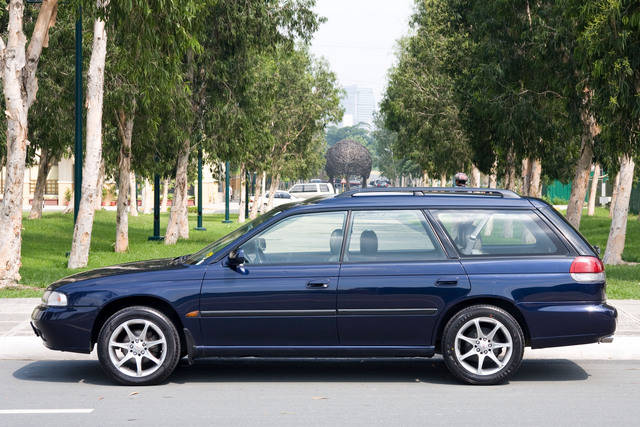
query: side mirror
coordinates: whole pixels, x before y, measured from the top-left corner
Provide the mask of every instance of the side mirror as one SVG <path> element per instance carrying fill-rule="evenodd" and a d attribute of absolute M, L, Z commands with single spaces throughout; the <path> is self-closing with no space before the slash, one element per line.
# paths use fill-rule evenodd
<path fill-rule="evenodd" d="M 242 266 L 243 266 L 246 260 L 244 252 L 242 249 L 240 249 L 231 252 L 228 257 L 228 263 L 230 267 L 235 268 Z"/>

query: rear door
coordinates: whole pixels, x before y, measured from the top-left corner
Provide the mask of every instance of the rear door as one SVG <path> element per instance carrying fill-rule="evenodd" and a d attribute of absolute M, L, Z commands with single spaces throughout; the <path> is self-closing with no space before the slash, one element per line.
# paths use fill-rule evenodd
<path fill-rule="evenodd" d="M 448 257 L 423 212 L 419 210 L 352 210 L 338 287 L 338 329 L 341 346 L 426 346 L 431 345 L 433 331 L 439 315 L 448 302 L 461 297 L 469 292 L 469 282 L 459 261 Z"/>

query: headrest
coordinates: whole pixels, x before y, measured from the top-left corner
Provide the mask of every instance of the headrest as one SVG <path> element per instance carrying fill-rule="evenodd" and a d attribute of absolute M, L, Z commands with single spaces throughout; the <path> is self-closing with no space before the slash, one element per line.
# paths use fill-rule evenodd
<path fill-rule="evenodd" d="M 376 255 L 378 248 L 378 240 L 377 236 L 375 232 L 371 230 L 365 230 L 361 233 L 360 240 L 360 253 L 363 255 Z"/>
<path fill-rule="evenodd" d="M 341 229 L 336 229 L 331 233 L 330 242 L 330 248 L 331 254 L 335 255 L 339 255 L 340 254 L 343 236 L 343 230 Z"/>

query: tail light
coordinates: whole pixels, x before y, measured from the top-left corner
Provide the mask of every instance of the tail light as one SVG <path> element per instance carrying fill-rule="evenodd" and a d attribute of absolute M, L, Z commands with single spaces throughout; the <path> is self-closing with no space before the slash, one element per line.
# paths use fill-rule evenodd
<path fill-rule="evenodd" d="M 573 280 L 583 283 L 604 282 L 605 278 L 604 266 L 602 262 L 599 258 L 590 256 L 579 256 L 573 260 L 570 269 L 570 273 Z"/>

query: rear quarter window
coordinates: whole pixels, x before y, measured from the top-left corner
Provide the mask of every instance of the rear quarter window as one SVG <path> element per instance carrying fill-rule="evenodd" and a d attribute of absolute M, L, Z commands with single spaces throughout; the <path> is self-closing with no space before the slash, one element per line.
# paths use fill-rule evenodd
<path fill-rule="evenodd" d="M 555 227 L 557 227 L 565 237 L 575 248 L 580 255 L 587 256 L 598 256 L 593 248 L 580 233 L 573 228 L 566 220 L 563 215 L 550 206 L 546 206 L 539 210 Z"/>
<path fill-rule="evenodd" d="M 562 255 L 568 253 L 567 249 L 548 226 L 541 219 L 536 213 L 531 211 L 510 210 L 477 209 L 479 210 L 436 210 L 432 211 L 435 217 L 444 228 L 462 256 L 512 256 L 535 255 Z"/>

